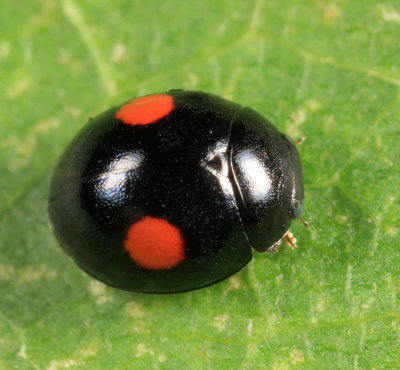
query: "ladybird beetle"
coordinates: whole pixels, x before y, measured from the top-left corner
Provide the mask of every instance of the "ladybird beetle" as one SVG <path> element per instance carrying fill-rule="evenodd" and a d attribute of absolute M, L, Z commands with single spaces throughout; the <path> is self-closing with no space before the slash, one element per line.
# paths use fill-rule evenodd
<path fill-rule="evenodd" d="M 302 172 L 298 151 L 293 141 L 253 110 L 207 93 L 178 90 L 171 90 L 166 93 L 145 96 L 109 109 L 90 121 L 78 134 L 63 153 L 53 173 L 50 190 L 48 210 L 51 226 L 60 245 L 84 271 L 106 284 L 123 290 L 147 293 L 175 293 L 194 290 L 211 285 L 236 273 L 252 259 L 252 248 L 258 251 L 273 251 L 288 230 L 291 220 L 299 216 L 303 208 L 304 196 Z"/>

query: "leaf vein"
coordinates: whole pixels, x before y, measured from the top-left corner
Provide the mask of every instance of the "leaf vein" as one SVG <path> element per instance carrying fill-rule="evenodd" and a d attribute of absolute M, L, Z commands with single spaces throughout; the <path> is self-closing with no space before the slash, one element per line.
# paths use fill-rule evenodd
<path fill-rule="evenodd" d="M 72 1 L 66 0 L 62 0 L 62 6 L 64 14 L 77 31 L 82 40 L 84 44 L 87 48 L 97 70 L 100 79 L 105 89 L 110 96 L 115 95 L 116 91 L 115 85 L 109 73 L 107 67 L 107 63 L 103 59 L 96 46 L 91 36 L 88 28 L 85 23 L 81 13 L 78 7 Z"/>

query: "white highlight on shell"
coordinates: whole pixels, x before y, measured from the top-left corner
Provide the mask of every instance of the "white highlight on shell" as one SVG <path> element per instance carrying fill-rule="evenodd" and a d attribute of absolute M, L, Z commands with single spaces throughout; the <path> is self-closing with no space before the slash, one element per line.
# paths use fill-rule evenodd
<path fill-rule="evenodd" d="M 259 160 L 246 151 L 238 153 L 238 164 L 240 168 L 245 170 L 241 171 L 247 185 L 248 190 L 251 194 L 251 198 L 258 200 L 262 200 L 268 198 L 269 193 L 271 189 L 272 183 L 271 179 L 266 169 Z"/>

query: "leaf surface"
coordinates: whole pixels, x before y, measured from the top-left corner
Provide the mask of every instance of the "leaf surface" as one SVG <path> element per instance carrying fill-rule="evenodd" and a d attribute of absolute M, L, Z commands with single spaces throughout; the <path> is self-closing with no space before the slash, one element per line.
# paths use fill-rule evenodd
<path fill-rule="evenodd" d="M 23 2 L 3 0 L 0 16 L 0 174 L 0 367 L 41 369 L 184 368 L 252 369 L 259 368 L 395 368 L 400 366 L 400 253 L 399 249 L 400 193 L 399 189 L 400 85 L 400 4 L 395 1 L 276 1 L 126 1 L 52 0 Z M 234 277 L 208 288 L 186 294 L 161 296 L 131 294 L 103 286 L 79 270 L 58 247 L 48 227 L 46 204 L 51 169 L 60 153 L 87 119 L 134 96 L 165 91 L 174 87 L 211 92 L 256 109 L 293 138 L 307 137 L 300 149 L 305 177 L 306 201 L 304 215 L 313 230 L 309 233 L 296 221 L 291 227 L 301 247 L 294 252 L 285 247 L 274 256 L 256 253 L 252 262 Z"/>

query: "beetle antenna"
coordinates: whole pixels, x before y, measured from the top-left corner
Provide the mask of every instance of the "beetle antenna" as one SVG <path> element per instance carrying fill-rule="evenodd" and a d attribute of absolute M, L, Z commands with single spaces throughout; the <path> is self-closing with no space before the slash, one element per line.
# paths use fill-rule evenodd
<path fill-rule="evenodd" d="M 306 139 L 306 137 L 304 136 L 302 136 L 298 138 L 295 142 L 295 144 L 296 144 L 298 145 L 303 143 Z"/>
<path fill-rule="evenodd" d="M 304 220 L 300 215 L 299 218 L 302 224 L 303 224 L 306 229 L 310 231 L 311 230 L 308 222 Z"/>

